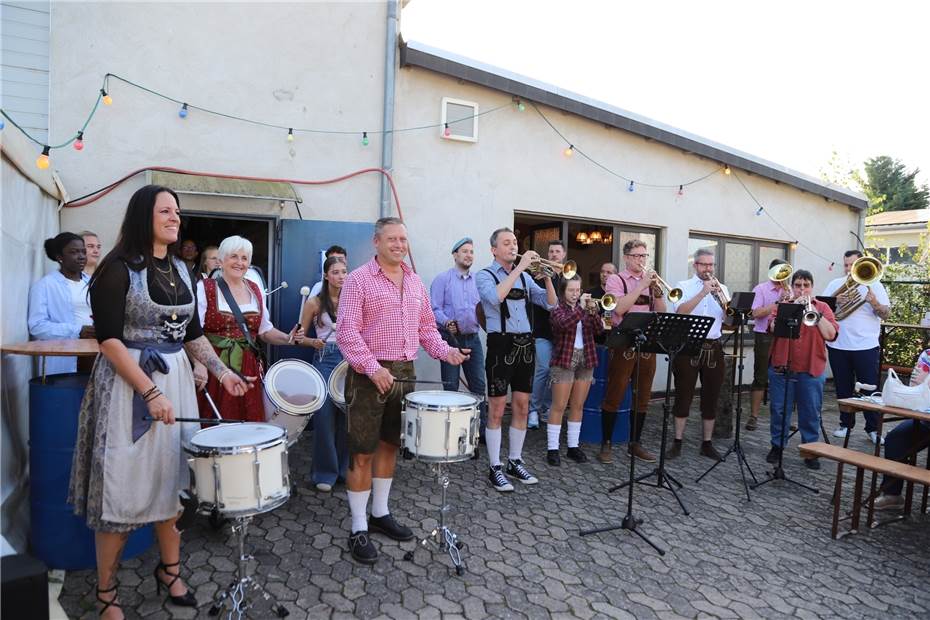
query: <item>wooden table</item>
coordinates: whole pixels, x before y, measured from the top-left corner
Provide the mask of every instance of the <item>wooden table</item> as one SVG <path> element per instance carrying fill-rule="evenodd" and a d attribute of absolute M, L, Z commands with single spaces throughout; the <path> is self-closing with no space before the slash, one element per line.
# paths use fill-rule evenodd
<path fill-rule="evenodd" d="M 879 404 L 866 399 L 856 398 L 846 398 L 837 400 L 840 411 L 852 413 L 863 411 L 878 413 L 878 426 L 877 431 L 878 437 L 882 437 L 883 425 L 885 421 L 897 421 L 905 419 L 911 419 L 930 423 L 930 413 Z M 871 482 L 871 487 L 869 500 L 868 523 L 873 527 L 874 503 L 877 487 L 877 474 L 873 472 Z M 905 504 L 905 514 L 910 512 L 913 495 L 913 485 L 908 482 Z M 928 498 L 928 490 L 925 486 L 923 493 L 921 510 L 926 513 Z M 881 456 L 881 441 L 875 444 L 874 456 Z M 848 440 L 851 433 L 848 431 L 844 447 L 848 446 Z M 917 459 L 915 453 L 912 458 L 915 466 Z M 928 455 L 928 468 L 930 468 L 930 455 Z"/>
<path fill-rule="evenodd" d="M 69 339 L 67 340 L 38 340 L 12 344 L 3 344 L 0 349 L 3 354 L 14 354 L 31 356 L 40 358 L 40 367 L 43 384 L 45 380 L 45 357 L 95 357 L 99 352 L 99 346 L 96 339 Z"/>

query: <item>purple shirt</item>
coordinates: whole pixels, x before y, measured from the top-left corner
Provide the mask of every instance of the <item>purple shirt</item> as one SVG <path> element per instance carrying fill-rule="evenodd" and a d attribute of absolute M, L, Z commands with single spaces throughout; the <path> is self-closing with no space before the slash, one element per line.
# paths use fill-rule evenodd
<path fill-rule="evenodd" d="M 470 272 L 464 275 L 454 267 L 436 276 L 430 287 L 431 304 L 438 325 L 442 328 L 448 321 L 453 320 L 457 322 L 460 334 L 475 334 L 479 329 L 475 312 L 475 308 L 480 299 L 474 276 Z"/>
<path fill-rule="evenodd" d="M 753 289 L 754 297 L 752 310 L 778 302 L 784 291 L 784 287 L 769 280 L 759 284 Z M 767 333 L 771 315 L 767 315 L 762 317 L 754 319 L 754 332 Z"/>

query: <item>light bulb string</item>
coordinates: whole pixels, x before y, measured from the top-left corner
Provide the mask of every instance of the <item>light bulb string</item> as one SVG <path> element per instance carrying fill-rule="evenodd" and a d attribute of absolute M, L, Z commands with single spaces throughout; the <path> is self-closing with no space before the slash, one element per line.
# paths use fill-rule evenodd
<path fill-rule="evenodd" d="M 89 125 L 97 110 L 102 100 L 103 95 L 99 93 L 93 107 L 87 118 L 81 127 L 71 139 L 59 144 L 46 144 L 33 136 L 18 123 L 4 110 L 0 108 L 0 113 L 7 120 L 32 142 L 42 147 L 48 146 L 51 149 L 60 149 L 71 145 L 80 138 L 77 136 L 84 133 Z"/>

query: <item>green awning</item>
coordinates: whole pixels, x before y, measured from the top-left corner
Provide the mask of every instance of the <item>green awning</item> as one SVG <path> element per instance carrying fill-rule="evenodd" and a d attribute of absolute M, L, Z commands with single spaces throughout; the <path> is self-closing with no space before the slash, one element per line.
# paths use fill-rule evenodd
<path fill-rule="evenodd" d="M 151 171 L 151 183 L 167 187 L 179 193 L 210 196 L 260 199 L 301 203 L 302 199 L 291 183 L 280 182 L 248 180 L 201 175 L 176 173 L 163 171 Z"/>

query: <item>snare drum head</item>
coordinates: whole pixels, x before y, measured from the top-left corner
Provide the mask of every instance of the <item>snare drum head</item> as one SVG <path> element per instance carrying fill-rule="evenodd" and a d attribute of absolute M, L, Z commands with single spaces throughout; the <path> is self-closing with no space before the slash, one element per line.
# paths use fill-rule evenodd
<path fill-rule="evenodd" d="M 321 408 L 326 399 L 326 384 L 318 370 L 304 361 L 295 359 L 285 359 L 277 362 L 270 367 L 264 376 L 264 390 L 266 396 L 276 409 L 290 415 L 304 416 L 314 412 Z"/>
<path fill-rule="evenodd" d="M 281 439 L 285 436 L 285 431 L 277 426 L 265 423 L 242 423 L 240 424 L 221 424 L 198 431 L 191 439 L 190 443 L 194 448 L 209 449 L 238 448 L 262 445 Z"/>
<path fill-rule="evenodd" d="M 344 360 L 333 369 L 328 382 L 329 394 L 333 401 L 338 403 L 345 404 L 345 383 L 349 366 L 348 361 Z"/>
<path fill-rule="evenodd" d="M 418 408 L 439 409 L 437 410 L 467 408 L 477 406 L 479 400 L 471 395 L 463 392 L 441 391 L 417 391 L 406 395 L 406 401 Z"/>

